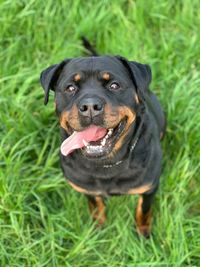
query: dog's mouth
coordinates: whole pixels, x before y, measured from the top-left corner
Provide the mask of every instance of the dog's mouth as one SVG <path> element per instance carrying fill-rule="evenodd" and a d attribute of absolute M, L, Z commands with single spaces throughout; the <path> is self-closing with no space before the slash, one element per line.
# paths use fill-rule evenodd
<path fill-rule="evenodd" d="M 73 131 L 71 135 L 61 144 L 61 153 L 65 156 L 69 155 L 71 153 L 76 149 L 80 149 L 84 156 L 92 158 L 104 157 L 111 153 L 117 141 L 119 140 L 123 133 L 126 125 L 126 118 L 125 118 L 120 121 L 120 122 L 116 127 L 107 129 L 108 128 L 103 128 L 98 126 L 92 125 L 82 131 Z"/>
<path fill-rule="evenodd" d="M 102 157 L 108 155 L 112 150 L 115 144 L 119 139 L 122 134 L 126 124 L 126 120 L 125 119 L 121 121 L 116 127 L 106 130 L 106 135 L 102 138 L 96 141 L 89 142 L 89 144 L 81 149 L 84 155 L 88 156 L 89 157 Z"/>

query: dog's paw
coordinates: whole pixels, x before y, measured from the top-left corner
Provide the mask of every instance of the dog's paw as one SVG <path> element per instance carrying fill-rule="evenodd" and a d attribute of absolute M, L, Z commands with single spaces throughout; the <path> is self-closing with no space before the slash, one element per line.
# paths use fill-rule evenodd
<path fill-rule="evenodd" d="M 151 227 L 148 225 L 141 225 L 136 227 L 137 231 L 137 233 L 140 235 L 138 236 L 143 236 L 145 238 L 149 238 L 151 234 Z"/>

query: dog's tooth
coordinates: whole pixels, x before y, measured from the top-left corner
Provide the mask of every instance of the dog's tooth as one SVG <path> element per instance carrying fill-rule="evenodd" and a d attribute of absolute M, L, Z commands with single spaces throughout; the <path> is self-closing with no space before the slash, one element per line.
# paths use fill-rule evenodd
<path fill-rule="evenodd" d="M 109 135 L 108 132 L 104 138 L 107 139 L 109 138 Z"/>
<path fill-rule="evenodd" d="M 83 138 L 83 144 L 86 146 L 88 146 L 89 143 L 85 140 Z"/>
<path fill-rule="evenodd" d="M 101 145 L 104 146 L 105 146 L 106 142 L 106 139 L 105 138 L 101 141 Z"/>
<path fill-rule="evenodd" d="M 113 130 L 110 129 L 108 132 L 108 136 L 111 136 L 113 131 Z"/>

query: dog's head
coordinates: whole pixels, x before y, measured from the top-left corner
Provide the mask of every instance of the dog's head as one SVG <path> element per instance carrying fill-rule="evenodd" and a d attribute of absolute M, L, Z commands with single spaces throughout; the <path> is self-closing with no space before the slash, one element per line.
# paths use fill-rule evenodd
<path fill-rule="evenodd" d="M 59 64 L 51 66 L 42 72 L 40 80 L 45 92 L 45 104 L 47 104 L 49 96 L 50 89 L 55 92 L 55 101 L 56 111 L 60 119 L 60 125 L 66 132 L 68 137 L 64 142 L 61 150 L 64 155 L 71 153 L 75 149 L 81 149 L 84 156 L 91 158 L 99 159 L 115 155 L 123 145 L 135 122 L 137 115 L 138 106 L 142 104 L 145 100 L 145 95 L 148 89 L 148 86 L 151 80 L 151 72 L 149 66 L 135 62 L 131 62 L 121 57 L 101 56 L 96 57 L 88 57 L 71 59 L 67 59 Z"/>

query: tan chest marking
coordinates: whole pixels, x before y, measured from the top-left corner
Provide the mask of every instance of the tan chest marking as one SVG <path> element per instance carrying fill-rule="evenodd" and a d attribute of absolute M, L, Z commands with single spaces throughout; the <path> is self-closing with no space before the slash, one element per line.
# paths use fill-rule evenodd
<path fill-rule="evenodd" d="M 103 193 L 104 192 L 100 191 L 87 190 L 83 188 L 76 185 L 70 181 L 67 182 L 72 186 L 72 188 L 81 193 L 92 195 L 102 195 Z M 128 195 L 137 194 L 142 194 L 150 190 L 152 185 L 150 184 L 149 184 L 139 187 L 128 190 L 129 191 L 123 194 L 130 194 Z"/>

